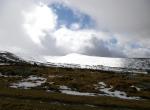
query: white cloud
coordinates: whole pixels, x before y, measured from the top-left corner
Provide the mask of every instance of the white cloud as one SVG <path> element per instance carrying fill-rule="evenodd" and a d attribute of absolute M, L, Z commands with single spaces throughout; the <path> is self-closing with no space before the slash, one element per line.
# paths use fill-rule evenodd
<path fill-rule="evenodd" d="M 100 28 L 104 28 L 114 32 L 135 32 L 142 31 L 146 29 L 150 29 L 150 13 L 149 15 L 150 7 L 150 1 L 148 0 L 108 0 L 71 0 L 67 0 L 69 5 L 72 7 L 79 9 L 79 10 L 88 14 L 95 19 L 99 25 Z"/>
<path fill-rule="evenodd" d="M 92 36 L 93 32 L 81 31 L 75 31 L 68 29 L 64 27 L 62 28 L 61 28 L 55 32 L 53 37 L 56 39 L 56 45 L 59 47 L 63 47 L 65 49 L 69 49 L 69 51 L 73 51 L 75 52 L 79 51 L 83 48 L 88 47 L 92 47 L 92 44 L 90 43 Z"/>
<path fill-rule="evenodd" d="M 73 30 L 77 30 L 81 28 L 79 27 L 81 27 L 79 23 L 75 23 L 71 24 L 71 27 L 69 27 Z"/>
<path fill-rule="evenodd" d="M 16 53 L 24 53 L 32 55 L 40 54 L 39 55 L 46 53 L 45 52 L 44 48 L 40 46 L 41 41 L 46 35 L 47 32 L 53 31 L 56 25 L 56 17 L 54 13 L 49 9 L 47 5 L 41 4 L 40 3 L 38 0 L 34 1 L 35 0 L 1 0 L 0 3 L 0 50 L 4 50 Z M 26 30 L 25 28 L 24 26 L 26 26 Z M 35 36 L 31 36 L 31 34 L 33 35 Z"/>
<path fill-rule="evenodd" d="M 117 50 L 121 52 L 121 51 L 129 57 L 135 57 L 133 56 L 140 57 L 149 57 L 150 55 L 150 54 L 144 54 L 146 53 L 150 53 L 146 51 L 150 51 L 149 49 L 150 45 L 150 36 L 149 38 L 150 32 L 150 13 L 149 15 L 150 9 L 150 1 L 148 0 L 107 0 L 85 0 L 87 1 L 81 0 L 67 0 L 68 6 L 78 9 L 82 12 L 86 13 L 92 17 L 94 19 L 95 19 L 98 25 L 99 31 L 106 31 L 112 33 L 113 36 L 115 36 L 118 42 L 117 43 L 117 47 L 121 49 L 122 50 Z M 143 47 L 139 50 L 147 50 L 141 52 L 146 52 L 141 55 L 140 51 L 137 51 L 137 54 L 133 54 L 132 53 L 133 48 L 129 49 L 131 50 L 127 52 L 132 54 L 130 54 L 127 54 L 125 49 L 127 49 L 130 43 L 137 43 L 141 45 Z"/>
<path fill-rule="evenodd" d="M 109 2 L 105 0 L 88 0 L 84 1 L 78 0 L 65 0 L 65 3 L 69 4 L 73 10 L 79 9 L 81 12 L 89 14 L 98 24 L 98 29 L 80 29 L 80 24 L 76 23 L 73 23 L 70 28 L 63 26 L 61 28 L 57 28 L 57 16 L 48 5 L 51 3 L 57 1 L 51 0 L 1 0 L 0 3 L 0 50 L 7 50 L 15 52 L 19 52 L 34 55 L 36 54 L 41 55 L 61 55 L 68 54 L 73 52 L 82 53 L 89 55 L 105 56 L 116 57 L 120 56 L 137 57 L 149 57 L 150 53 L 149 46 L 150 48 L 150 37 L 149 39 L 150 25 L 149 3 L 147 0 L 139 1 L 130 1 L 116 0 L 114 3 L 114 0 L 110 0 Z M 135 42 L 141 46 L 140 48 L 133 48 L 129 45 L 133 43 Z M 114 39 L 117 41 L 113 43 L 110 41 Z M 46 2 L 48 4 L 42 4 Z M 107 31 L 103 31 L 106 29 Z"/>
<path fill-rule="evenodd" d="M 127 55 L 127 56 L 131 57 L 131 56 L 135 58 L 141 57 L 139 58 L 145 58 L 145 56 L 149 56 L 150 54 L 150 49 L 143 48 L 139 48 L 133 49 L 128 47 L 128 49 L 127 47 L 124 51 Z"/>
<path fill-rule="evenodd" d="M 98 40 L 103 40 L 105 41 L 110 39 L 111 38 L 108 33 L 100 32 L 98 32 L 94 30 L 88 29 L 76 30 L 72 30 L 65 27 L 63 27 L 54 32 L 53 36 L 56 40 L 56 46 L 58 47 L 62 47 L 67 50 L 71 52 L 81 52 L 83 51 L 87 48 L 94 48 L 94 44 L 92 43 L 92 39 L 95 38 Z"/>
<path fill-rule="evenodd" d="M 47 6 L 43 4 L 38 5 L 40 6 L 35 6 L 30 10 L 27 11 L 29 12 L 25 12 L 23 13 L 25 18 L 24 28 L 26 29 L 27 33 L 31 38 L 34 42 L 40 45 L 41 45 L 41 40 L 45 37 L 47 32 L 50 33 L 55 30 L 56 25 L 56 21 L 57 17 L 48 6 Z"/>

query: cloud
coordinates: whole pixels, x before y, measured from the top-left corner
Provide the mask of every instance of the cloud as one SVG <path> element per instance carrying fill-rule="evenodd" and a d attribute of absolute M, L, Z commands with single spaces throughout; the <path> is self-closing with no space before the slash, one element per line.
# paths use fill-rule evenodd
<path fill-rule="evenodd" d="M 59 47 L 64 47 L 64 48 L 69 50 L 70 51 L 76 52 L 82 50 L 82 48 L 88 47 L 92 47 L 92 45 L 90 41 L 91 41 L 92 35 L 93 34 L 95 33 L 90 30 L 89 31 L 87 30 L 81 30 L 83 31 L 79 30 L 80 31 L 76 30 L 74 31 L 69 29 L 65 27 L 63 27 L 59 29 L 55 32 L 53 37 L 55 37 L 56 41 L 56 45 Z"/>
<path fill-rule="evenodd" d="M 40 4 L 39 6 L 34 6 L 32 9 L 27 11 L 28 12 L 23 12 L 25 20 L 25 23 L 23 25 L 26 30 L 28 35 L 30 36 L 33 41 L 34 42 L 40 45 L 41 45 L 41 40 L 45 37 L 47 32 L 51 33 L 55 28 L 57 24 L 56 23 L 57 16 L 52 12 L 52 10 L 45 5 L 41 3 Z"/>
<path fill-rule="evenodd" d="M 62 26 L 62 27 L 58 29 L 53 33 L 51 33 L 51 36 L 47 36 L 46 38 L 42 43 L 49 52 L 49 54 L 54 55 L 65 55 L 71 53 L 78 53 L 90 55 L 94 56 L 113 57 L 125 57 L 124 53 L 119 51 L 120 48 L 116 46 L 116 42 L 114 38 L 112 38 L 111 34 L 110 34 L 106 32 L 102 32 L 90 29 L 81 29 L 83 30 L 70 29 L 64 26 Z"/>
<path fill-rule="evenodd" d="M 150 43 L 149 45 L 150 39 L 149 37 L 150 33 L 150 13 L 149 15 L 150 8 L 149 6 L 150 2 L 147 0 L 131 0 L 133 1 L 128 0 L 124 1 L 125 0 L 109 0 L 109 2 L 105 0 L 87 0 L 86 1 L 77 0 L 17 0 L 1 0 L 0 3 L 0 50 L 6 50 L 17 53 L 21 53 L 26 54 L 43 56 L 52 55 L 65 55 L 71 53 L 79 53 L 89 55 L 108 57 L 150 57 Z M 57 7 L 57 5 L 64 9 L 57 10 L 64 14 L 64 12 L 67 16 L 68 9 L 71 17 L 61 17 L 58 12 L 54 11 L 53 6 L 53 2 Z M 62 19 L 66 23 L 59 23 Z M 98 24 L 93 26 L 93 22 Z"/>
<path fill-rule="evenodd" d="M 150 51 L 148 48 L 150 47 L 150 36 L 149 38 L 150 32 L 150 13 L 149 15 L 150 9 L 150 1 L 148 0 L 108 0 L 110 1 L 104 0 L 88 0 L 84 1 L 78 0 L 67 0 L 68 6 L 78 9 L 82 12 L 83 12 L 91 16 L 96 21 L 98 25 L 98 29 L 101 31 L 111 32 L 113 36 L 115 36 L 118 42 L 117 45 L 121 50 L 117 50 L 122 53 L 122 52 L 128 56 L 129 57 L 149 57 L 150 55 L 150 54 L 144 54 L 142 56 L 139 50 L 145 50 Z M 133 49 L 128 46 L 132 43 L 139 43 L 142 47 L 143 48 Z M 138 54 L 131 53 L 134 51 L 138 52 L 136 53 Z M 147 53 L 148 52 L 144 51 L 143 52 Z"/>
<path fill-rule="evenodd" d="M 99 38 L 96 37 L 92 38 L 92 39 L 91 43 L 93 44 L 93 48 L 86 48 L 84 52 L 84 54 L 88 53 L 88 55 L 96 56 L 107 57 L 111 57 L 109 56 L 114 57 L 126 57 L 125 52 L 124 54 L 121 50 L 120 52 L 121 49 L 115 44 L 111 44 L 111 42 L 112 38 L 110 36 L 110 38 L 106 40 L 102 39 L 97 39 Z"/>
<path fill-rule="evenodd" d="M 53 13 L 56 13 L 58 19 L 57 20 L 58 24 L 57 24 L 59 28 L 62 25 L 64 25 L 68 28 L 72 27 L 73 24 L 78 24 L 80 25 L 80 29 L 91 28 L 95 27 L 95 23 L 93 19 L 88 15 L 84 13 L 83 14 L 80 10 L 67 6 L 68 5 L 64 3 L 60 3 L 56 2 L 58 3 L 54 3 L 48 6 L 55 12 Z"/>
<path fill-rule="evenodd" d="M 150 1 L 148 0 L 109 0 L 87 0 L 86 1 L 82 0 L 68 0 L 69 3 L 67 4 L 71 5 L 71 7 L 77 8 L 91 16 L 95 19 L 96 19 L 97 23 L 99 23 L 99 27 L 102 28 L 108 29 L 114 32 L 136 32 L 145 30 L 150 29 L 150 13 L 149 15 L 150 7 Z"/>
<path fill-rule="evenodd" d="M 1 12 L 0 13 L 0 46 L 2 49 L 11 50 L 11 48 L 18 48 L 18 49 L 12 49 L 14 50 L 18 50 L 23 47 L 23 48 L 34 47 L 35 47 L 30 40 L 26 37 L 26 33 L 24 31 L 22 27 L 22 24 L 24 20 L 23 16 L 21 11 L 29 8 L 32 5 L 25 2 L 23 5 L 21 1 L 15 2 L 6 0 L 2 0 L 1 3 L 2 3 L 0 7 Z M 27 45 L 22 45 L 24 44 L 29 44 Z"/>
<path fill-rule="evenodd" d="M 40 56 L 43 52 L 44 55 L 45 50 L 40 44 L 41 40 L 46 36 L 46 33 L 54 30 L 56 25 L 56 17 L 52 10 L 48 8 L 48 6 L 41 3 L 37 1 L 36 2 L 32 0 L 15 0 L 11 1 L 7 0 L 1 0 L 0 9 L 1 13 L 0 14 L 0 50 L 4 50 L 13 52 L 18 53 L 25 53 L 33 55 L 39 54 Z"/>

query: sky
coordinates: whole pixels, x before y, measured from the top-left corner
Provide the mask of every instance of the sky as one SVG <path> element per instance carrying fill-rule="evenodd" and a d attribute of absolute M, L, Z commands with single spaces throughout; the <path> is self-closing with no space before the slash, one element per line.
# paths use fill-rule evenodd
<path fill-rule="evenodd" d="M 150 58 L 150 0 L 0 0 L 0 50 L 5 51 L 9 51 L 15 53 L 20 53 L 24 55 L 37 56 L 62 56 L 74 53 L 82 54 L 91 56 L 112 57 L 146 58 Z"/>

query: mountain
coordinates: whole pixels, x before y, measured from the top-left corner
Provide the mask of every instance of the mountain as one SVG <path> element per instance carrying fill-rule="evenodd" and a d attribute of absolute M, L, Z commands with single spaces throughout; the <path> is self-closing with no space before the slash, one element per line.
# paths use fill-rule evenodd
<path fill-rule="evenodd" d="M 46 61 L 56 63 L 62 63 L 73 64 L 88 65 L 90 66 L 95 65 L 100 65 L 112 67 L 122 67 L 123 65 L 121 60 L 123 59 L 121 58 L 113 58 L 103 57 L 89 56 L 80 54 L 72 53 L 73 54 L 69 54 L 65 56 L 46 56 L 44 57 Z"/>
<path fill-rule="evenodd" d="M 69 54 L 65 56 L 53 56 L 55 57 L 50 56 L 46 56 L 44 57 L 48 62 L 59 63 L 75 64 L 86 65 L 92 66 L 95 65 L 99 65 L 111 67 L 129 68 L 140 69 L 149 69 L 150 67 L 150 58 L 114 58 L 104 57 L 90 56 L 84 55 L 73 53 L 74 54 Z"/>
<path fill-rule="evenodd" d="M 140 72 L 145 73 L 150 71 L 150 58 L 113 58 L 103 57 L 91 56 L 83 55 L 74 53 L 63 56 L 53 56 L 55 57 L 50 56 L 46 56 L 43 58 L 49 62 L 58 64 L 63 66 L 64 65 L 72 67 L 74 65 L 76 67 L 86 68 L 91 69 L 104 70 L 109 71 L 122 72 L 136 72 L 136 73 Z"/>
<path fill-rule="evenodd" d="M 46 56 L 37 58 L 29 57 L 28 58 L 19 56 L 9 52 L 1 51 L 0 54 L 0 65 L 20 64 L 31 64 L 31 65 L 35 64 L 41 66 L 55 67 L 70 68 L 75 68 L 90 69 L 106 71 L 120 72 L 129 73 L 150 73 L 150 59 L 148 58 L 114 58 L 100 57 L 83 55 L 74 53 L 66 55 L 67 56 Z"/>
<path fill-rule="evenodd" d="M 22 64 L 27 63 L 25 60 L 20 57 L 19 57 L 12 53 L 4 51 L 0 51 L 0 65 L 4 65 L 13 64 L 19 64 L 17 63 Z"/>

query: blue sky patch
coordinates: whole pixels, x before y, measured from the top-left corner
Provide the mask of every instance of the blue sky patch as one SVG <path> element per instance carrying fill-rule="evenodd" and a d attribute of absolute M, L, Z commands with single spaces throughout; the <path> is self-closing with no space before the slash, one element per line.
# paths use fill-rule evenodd
<path fill-rule="evenodd" d="M 136 48 L 134 49 L 138 48 L 142 48 L 142 46 L 138 43 L 131 43 L 130 46 L 132 48 Z"/>
<path fill-rule="evenodd" d="M 112 40 L 111 38 L 109 42 L 112 44 L 117 44 L 117 39 L 116 38 L 112 38 Z"/>
<path fill-rule="evenodd" d="M 89 15 L 82 13 L 81 12 L 76 10 L 76 11 L 67 6 L 63 4 L 56 3 L 51 5 L 50 6 L 56 14 L 58 18 L 57 21 L 58 19 L 57 23 L 58 21 L 58 28 L 63 25 L 64 25 L 68 28 L 71 28 L 72 24 L 75 24 L 76 23 L 80 25 L 80 29 L 90 28 L 94 28 L 95 27 L 95 23 L 94 21 Z"/>

